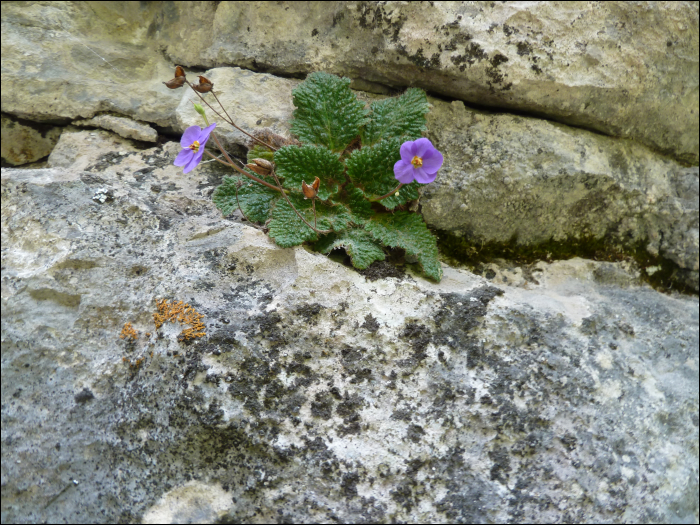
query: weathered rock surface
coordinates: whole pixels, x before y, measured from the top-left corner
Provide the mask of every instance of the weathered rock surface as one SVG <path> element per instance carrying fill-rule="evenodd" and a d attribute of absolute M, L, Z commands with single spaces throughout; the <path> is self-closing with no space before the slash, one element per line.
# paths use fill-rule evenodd
<path fill-rule="evenodd" d="M 644 146 L 626 139 L 616 139 L 544 120 L 503 114 L 490 114 L 466 108 L 462 102 L 447 103 L 433 99 L 433 108 L 428 117 L 429 137 L 449 161 L 434 183 L 427 186 L 421 199 L 423 216 L 430 226 L 469 238 L 474 245 L 480 242 L 536 246 L 552 241 L 564 244 L 579 239 L 602 239 L 628 248 L 640 243 L 650 253 L 672 260 L 680 267 L 678 279 L 697 291 L 700 248 L 698 227 L 699 207 L 698 167 L 686 167 L 670 158 L 657 155 Z"/>
<path fill-rule="evenodd" d="M 165 127 L 172 126 L 167 90 L 160 82 L 172 77 L 172 63 L 167 63 L 158 49 L 164 48 L 172 62 L 199 68 L 236 66 L 286 75 L 302 75 L 318 69 L 355 78 L 359 89 L 403 88 L 410 85 L 472 104 L 533 114 L 610 135 L 630 138 L 691 164 L 698 164 L 698 60 L 698 6 L 696 2 L 582 4 L 567 2 L 525 3 L 458 3 L 346 2 L 279 5 L 262 2 L 231 3 L 161 4 L 105 3 L 83 10 L 80 4 L 33 4 L 3 3 L 3 41 L 2 110 L 27 119 L 88 118 L 102 111 L 114 111 Z"/>
<path fill-rule="evenodd" d="M 61 139 L 56 154 L 79 142 L 84 146 L 43 170 L 2 169 L 2 522 L 182 522 L 233 521 L 352 522 L 698 522 L 698 298 L 662 294 L 641 283 L 631 267 L 579 259 L 524 267 L 495 266 L 492 281 L 445 265 L 442 283 L 429 283 L 402 266 L 372 280 L 330 258 L 303 249 L 278 249 L 263 233 L 236 220 L 223 220 L 209 197 L 225 172 L 212 162 L 185 176 L 171 164 L 180 146 L 174 142 L 146 150 L 106 131 L 81 131 Z M 155 330 L 156 299 L 183 300 L 204 316 L 205 337 L 180 342 L 181 325 L 171 322 Z M 127 321 L 139 332 L 133 344 L 118 337 Z"/>
<path fill-rule="evenodd" d="M 21 165 L 35 162 L 49 155 L 57 143 L 64 128 L 43 124 L 39 124 L 29 121 L 15 119 L 3 114 L 0 118 L 1 140 L 1 154 L 3 162 L 9 165 Z"/>
<path fill-rule="evenodd" d="M 209 67 L 224 63 L 287 74 L 304 73 L 320 70 L 391 86 L 416 86 L 441 95 L 476 104 L 529 112 L 614 136 L 629 137 L 693 163 L 698 164 L 699 35 L 697 3 L 684 2 L 650 5 L 621 2 L 593 4 L 558 2 L 516 4 L 487 2 L 460 3 L 344 2 L 329 5 L 321 2 L 274 10 L 266 3 L 221 4 L 213 16 L 211 33 L 199 33 L 194 40 L 177 38 L 182 28 L 177 24 L 167 25 L 161 34 L 173 59 L 191 63 L 193 55 Z M 191 11 L 185 6 L 175 4 L 171 16 L 184 21 Z"/>
<path fill-rule="evenodd" d="M 576 259 L 520 265 L 498 259 L 485 264 L 481 275 L 445 264 L 442 283 L 424 281 L 399 255 L 362 273 L 343 265 L 341 256 L 278 248 L 260 231 L 236 217 L 224 219 L 211 203 L 211 193 L 229 171 L 210 160 L 187 175 L 171 164 L 181 146 L 162 138 L 203 122 L 192 108 L 193 92 L 165 88 L 176 62 L 186 67 L 190 79 L 205 73 L 232 117 L 247 131 L 263 127 L 288 135 L 293 108 L 290 92 L 308 72 L 321 70 L 347 76 L 366 102 L 417 85 L 432 94 L 427 135 L 446 156 L 440 176 L 421 196 L 422 211 L 430 225 L 474 242 L 522 246 L 600 238 L 627 251 L 640 247 L 674 265 L 674 279 L 698 290 L 698 3 L 400 3 L 396 2 L 266 3 L 2 2 L 2 165 L 29 163 L 50 153 L 46 169 L 2 169 L 2 474 L 1 522 L 591 522 L 698 523 L 698 297 L 656 292 L 641 279 L 660 267 Z M 249 139 L 208 112 L 225 146 L 238 155 Z M 168 307 L 184 320 L 154 324 Z"/>
<path fill-rule="evenodd" d="M 190 90 L 169 90 L 161 82 L 172 78 L 174 62 L 185 65 L 191 80 L 199 73 L 208 74 L 228 111 L 246 131 L 264 127 L 287 135 L 292 111 L 291 91 L 300 80 L 274 75 L 299 76 L 318 69 L 351 77 L 355 88 L 388 95 L 414 85 L 453 102 L 433 98 L 428 135 L 445 153 L 445 165 L 438 180 L 428 187 L 421 203 L 429 225 L 459 235 L 470 245 L 501 244 L 510 252 L 554 242 L 564 252 L 591 255 L 566 246 L 596 241 L 625 254 L 645 252 L 650 272 L 662 266 L 659 282 L 697 292 L 699 287 L 698 162 L 698 3 L 525 3 L 443 3 L 347 2 L 302 4 L 236 3 L 160 4 L 104 3 L 85 9 L 78 3 L 4 3 L 2 22 L 2 120 L 21 118 L 55 125 L 86 122 L 141 140 L 155 140 L 156 132 L 180 134 L 187 126 L 203 123 L 191 104 L 198 100 Z M 224 145 L 238 155 L 248 138 L 209 111 Z M 7 164 L 36 160 L 29 152 L 47 153 L 45 141 L 22 140 L 7 156 Z M 65 148 L 52 158 L 52 167 L 72 163 Z M 141 131 L 122 124 L 125 117 L 144 123 Z M 492 114 L 474 109 L 470 104 L 500 112 Z M 49 143 L 53 145 L 62 128 L 56 127 Z"/>
<path fill-rule="evenodd" d="M 180 96 L 160 83 L 172 77 L 172 67 L 147 38 L 147 24 L 158 12 L 157 4 L 107 3 L 91 5 L 76 3 L 34 3 L 10 2 L 2 5 L 2 111 L 18 117 L 39 121 L 65 124 L 76 119 L 88 119 L 105 112 L 111 112 L 167 128 L 174 123 L 172 111 Z"/>
<path fill-rule="evenodd" d="M 85 119 L 73 121 L 72 124 L 79 127 L 95 127 L 113 131 L 123 137 L 141 141 L 152 142 L 156 142 L 158 135 L 155 129 L 146 124 L 138 122 L 128 118 L 114 116 L 112 115 L 100 115 L 89 119 Z"/>

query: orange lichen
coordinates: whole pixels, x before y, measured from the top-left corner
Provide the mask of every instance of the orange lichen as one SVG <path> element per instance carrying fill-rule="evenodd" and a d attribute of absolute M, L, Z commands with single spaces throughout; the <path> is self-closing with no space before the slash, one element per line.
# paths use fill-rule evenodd
<path fill-rule="evenodd" d="M 139 369 L 143 364 L 146 360 L 146 356 L 141 356 L 136 359 L 137 360 L 132 361 L 126 357 L 122 357 L 123 362 L 128 364 L 130 369 L 132 369 L 135 371 Z"/>
<path fill-rule="evenodd" d="M 130 322 L 126 322 L 121 332 L 120 337 L 122 339 L 127 339 L 131 341 L 136 341 L 138 334 Z"/>
<path fill-rule="evenodd" d="M 154 324 L 158 330 L 165 322 L 177 322 L 183 325 L 190 325 L 179 334 L 178 339 L 182 341 L 202 337 L 206 335 L 205 326 L 202 320 L 205 317 L 188 304 L 181 301 L 173 301 L 169 303 L 164 299 L 156 301 L 158 312 L 153 314 Z"/>

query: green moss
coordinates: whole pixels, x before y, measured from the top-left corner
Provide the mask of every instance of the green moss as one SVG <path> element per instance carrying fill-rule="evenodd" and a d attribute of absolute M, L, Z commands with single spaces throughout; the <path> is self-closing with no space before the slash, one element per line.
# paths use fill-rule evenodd
<path fill-rule="evenodd" d="M 629 246 L 621 246 L 608 237 L 599 238 L 584 237 L 563 242 L 551 241 L 537 245 L 519 245 L 515 237 L 504 243 L 492 242 L 483 242 L 467 237 L 459 237 L 450 232 L 442 230 L 435 230 L 438 240 L 438 248 L 442 259 L 447 263 L 453 265 L 463 265 L 478 274 L 482 273 L 485 265 L 497 259 L 505 259 L 517 265 L 527 265 L 542 261 L 551 262 L 557 260 L 565 260 L 577 257 L 599 261 L 611 262 L 634 261 L 640 269 L 640 278 L 659 291 L 667 292 L 673 290 L 687 294 L 697 295 L 697 291 L 689 284 L 689 271 L 682 268 L 672 261 L 661 256 L 650 254 L 646 249 L 646 242 L 642 241 Z"/>

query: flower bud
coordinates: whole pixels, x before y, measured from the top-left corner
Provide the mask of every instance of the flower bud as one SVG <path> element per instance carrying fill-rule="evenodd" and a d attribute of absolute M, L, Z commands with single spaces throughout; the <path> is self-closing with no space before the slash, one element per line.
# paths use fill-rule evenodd
<path fill-rule="evenodd" d="M 194 103 L 194 108 L 196 112 L 206 119 L 205 111 L 203 107 L 200 104 Z"/>

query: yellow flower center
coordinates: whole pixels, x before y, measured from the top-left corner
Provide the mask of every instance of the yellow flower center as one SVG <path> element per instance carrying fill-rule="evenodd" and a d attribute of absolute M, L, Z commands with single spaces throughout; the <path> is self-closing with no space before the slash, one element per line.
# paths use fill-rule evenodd
<path fill-rule="evenodd" d="M 412 159 L 411 164 L 415 167 L 413 168 L 418 168 L 422 167 L 422 162 L 423 164 L 422 158 L 417 156 L 414 156 L 413 161 Z"/>
<path fill-rule="evenodd" d="M 194 141 L 189 147 L 189 149 L 193 150 L 194 152 L 198 152 L 200 145 L 199 141 Z"/>

